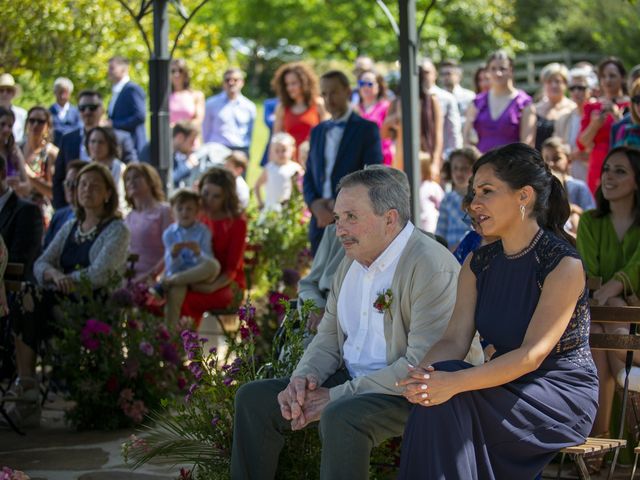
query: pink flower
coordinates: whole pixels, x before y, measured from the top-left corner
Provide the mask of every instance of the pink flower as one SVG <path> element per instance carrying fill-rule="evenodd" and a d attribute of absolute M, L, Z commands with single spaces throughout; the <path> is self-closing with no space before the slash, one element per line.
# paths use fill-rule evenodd
<path fill-rule="evenodd" d="M 169 331 L 165 325 L 161 324 L 158 327 L 157 332 L 157 336 L 159 340 L 163 340 L 166 341 L 170 339 L 170 335 Z"/>
<path fill-rule="evenodd" d="M 109 325 L 96 319 L 89 319 L 81 332 L 80 337 L 82 345 L 89 351 L 96 351 L 101 345 L 100 341 L 97 337 L 101 335 L 105 336 L 110 334 L 112 330 Z"/>
<path fill-rule="evenodd" d="M 134 393 L 133 392 L 130 388 L 127 388 L 122 390 L 120 394 L 119 403 L 132 401 L 134 397 Z"/>
<path fill-rule="evenodd" d="M 152 356 L 154 352 L 154 349 L 152 344 L 146 341 L 142 341 L 139 345 L 140 350 L 146 355 L 148 356 Z"/>

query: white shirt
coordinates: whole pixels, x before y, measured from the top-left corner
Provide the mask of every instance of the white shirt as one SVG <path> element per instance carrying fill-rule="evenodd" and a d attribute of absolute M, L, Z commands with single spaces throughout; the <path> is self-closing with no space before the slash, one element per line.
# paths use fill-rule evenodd
<path fill-rule="evenodd" d="M 15 119 L 12 130 L 16 143 L 22 142 L 24 138 L 24 133 L 27 115 L 27 111 L 24 109 L 15 105 L 11 105 L 11 109 L 14 115 Z"/>
<path fill-rule="evenodd" d="M 118 82 L 112 86 L 112 96 L 108 108 L 108 113 L 110 117 L 113 111 L 114 106 L 117 100 L 119 95 L 126 84 L 126 83 L 130 82 L 130 76 L 126 75 Z"/>
<path fill-rule="evenodd" d="M 236 190 L 240 204 L 243 209 L 246 209 L 249 203 L 250 197 L 250 189 L 248 185 L 242 176 L 236 176 Z"/>
<path fill-rule="evenodd" d="M 402 252 L 415 228 L 409 221 L 406 226 L 389 245 L 368 268 L 354 260 L 351 265 L 344 279 L 338 296 L 337 309 L 337 317 L 346 339 L 343 348 L 345 365 L 353 379 L 387 367 L 386 346 L 384 331 L 384 312 L 381 313 L 373 306 L 379 294 L 390 288 Z M 396 297 L 393 301 L 399 301 Z"/>
<path fill-rule="evenodd" d="M 456 99 L 458 104 L 462 127 L 464 127 L 465 119 L 466 112 L 470 104 L 472 103 L 476 96 L 475 92 L 468 89 L 464 88 L 459 85 L 456 85 L 451 92 Z"/>
<path fill-rule="evenodd" d="M 62 121 L 65 119 L 70 107 L 70 102 L 66 102 L 64 106 L 60 107 L 58 112 L 57 115 L 58 119 Z"/>
<path fill-rule="evenodd" d="M 333 198 L 333 194 L 331 184 L 331 176 L 335 163 L 340 144 L 346 127 L 344 128 L 334 126 L 333 128 L 327 128 L 325 134 L 324 158 L 325 160 L 325 179 L 323 185 L 323 198 Z M 343 116 L 334 120 L 337 122 L 346 122 L 352 113 L 352 109 L 350 106 Z"/>
<path fill-rule="evenodd" d="M 265 167 L 267 178 L 265 185 L 265 209 L 271 210 L 280 211 L 282 202 L 289 200 L 292 192 L 292 177 L 300 171 L 300 165 L 293 161 L 280 165 L 269 161 Z"/>

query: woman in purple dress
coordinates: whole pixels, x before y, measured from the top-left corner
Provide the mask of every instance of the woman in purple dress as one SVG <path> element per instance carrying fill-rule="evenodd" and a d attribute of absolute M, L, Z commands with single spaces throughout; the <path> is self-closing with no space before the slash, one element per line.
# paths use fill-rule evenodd
<path fill-rule="evenodd" d="M 511 144 L 487 153 L 474 166 L 474 194 L 471 209 L 484 234 L 499 237 L 498 241 L 480 248 L 467 257 L 460 273 L 457 301 L 450 323 L 443 336 L 400 384 L 407 399 L 415 404 L 404 432 L 400 479 L 534 479 L 561 448 L 582 443 L 591 429 L 597 409 L 598 379 L 588 342 L 590 321 L 584 266 L 563 227 L 569 215 L 569 206 L 563 187 L 545 165 L 538 151 L 524 144 Z M 497 350 L 489 362 L 476 367 L 462 361 L 476 331 Z"/>
<path fill-rule="evenodd" d="M 513 84 L 513 60 L 503 51 L 497 51 L 490 56 L 487 63 L 491 86 L 489 91 L 478 94 L 467 110 L 464 130 L 463 134 L 465 145 L 474 145 L 483 153 L 500 146 L 512 143 L 521 142 L 531 146 L 535 145 L 536 117 L 531 97 L 523 91 L 516 89 Z"/>

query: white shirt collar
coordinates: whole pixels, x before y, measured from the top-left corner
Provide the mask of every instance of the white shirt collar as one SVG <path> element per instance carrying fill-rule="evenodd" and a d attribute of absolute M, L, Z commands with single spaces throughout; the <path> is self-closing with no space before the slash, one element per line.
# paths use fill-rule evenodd
<path fill-rule="evenodd" d="M 372 272 L 382 272 L 392 265 L 397 258 L 402 252 L 415 228 L 413 224 L 409 221 L 402 230 L 389 245 L 374 261 L 369 267 L 367 267 L 357 262 L 365 271 Z"/>
<path fill-rule="evenodd" d="M 112 87 L 112 92 L 114 93 L 118 93 L 122 90 L 126 83 L 130 82 L 130 77 L 126 74 L 121 80 L 114 85 Z"/>

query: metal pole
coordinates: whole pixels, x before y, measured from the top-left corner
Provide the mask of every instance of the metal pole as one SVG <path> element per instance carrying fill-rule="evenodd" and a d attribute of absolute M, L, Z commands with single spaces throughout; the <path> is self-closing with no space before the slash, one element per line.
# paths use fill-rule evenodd
<path fill-rule="evenodd" d="M 408 177 L 412 194 L 412 211 L 414 222 L 418 226 L 420 216 L 419 191 L 421 180 L 419 160 L 419 109 L 417 51 L 416 10 L 416 0 L 399 0 L 400 26 L 400 35 L 399 39 L 400 47 L 401 79 L 402 134 L 404 169 Z"/>
<path fill-rule="evenodd" d="M 151 120 L 151 140 L 150 144 L 151 164 L 158 169 L 165 188 L 169 185 L 172 166 L 171 158 L 172 154 L 171 134 L 169 124 L 168 99 L 170 94 L 169 71 L 169 65 L 170 61 L 168 43 L 169 26 L 167 8 L 168 0 L 153 0 L 153 34 L 154 52 L 149 61 L 149 81 Z"/>

